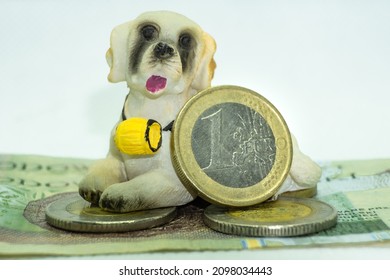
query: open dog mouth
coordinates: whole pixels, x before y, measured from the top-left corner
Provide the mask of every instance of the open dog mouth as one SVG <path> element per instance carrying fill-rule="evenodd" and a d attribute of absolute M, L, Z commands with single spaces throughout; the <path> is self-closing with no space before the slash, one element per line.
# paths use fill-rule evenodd
<path fill-rule="evenodd" d="M 150 76 L 146 82 L 146 89 L 151 93 L 156 93 L 166 87 L 167 79 L 164 77 L 159 76 L 155 75 Z"/>

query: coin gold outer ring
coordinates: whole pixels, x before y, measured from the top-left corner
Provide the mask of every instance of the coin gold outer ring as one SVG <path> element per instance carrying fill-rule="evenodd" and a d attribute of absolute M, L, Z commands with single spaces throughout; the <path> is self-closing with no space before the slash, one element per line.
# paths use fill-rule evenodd
<path fill-rule="evenodd" d="M 99 207 L 90 206 L 90 203 L 81 198 L 78 193 L 73 194 L 59 199 L 48 205 L 45 212 L 47 222 L 54 227 L 70 231 L 81 232 L 99 233 L 120 232 L 125 232 L 146 229 L 158 226 L 169 222 L 176 217 L 176 207 L 172 207 L 139 211 L 124 213 L 115 213 L 105 211 Z"/>
<path fill-rule="evenodd" d="M 179 177 L 188 190 L 215 204 L 240 207 L 253 205 L 266 200 L 275 194 L 285 179 L 290 169 L 292 157 L 292 148 L 291 137 L 287 126 L 283 118 L 276 108 L 267 100 L 257 93 L 245 88 L 234 86 L 221 86 L 207 89 L 199 93 L 187 102 L 180 112 L 177 118 L 173 129 L 172 146 L 172 158 L 175 169 Z M 231 188 L 218 183 L 205 174 L 199 166 L 195 158 L 191 145 L 192 130 L 200 115 L 207 109 L 215 105 L 228 102 L 237 103 L 247 106 L 261 115 L 270 127 L 274 135 L 277 148 L 275 160 L 274 164 L 271 170 L 265 178 L 259 182 L 249 187 L 243 188 Z"/>
<path fill-rule="evenodd" d="M 284 197 L 274 201 L 268 201 L 255 206 L 240 209 L 236 208 L 230 208 L 213 205 L 206 208 L 203 216 L 205 224 L 214 230 L 224 233 L 244 236 L 263 237 L 279 237 L 298 236 L 316 233 L 331 228 L 337 224 L 337 211 L 331 205 L 311 198 L 300 198 Z"/>
<path fill-rule="evenodd" d="M 287 124 L 278 110 L 274 107 L 272 103 L 258 93 L 243 87 L 226 85 L 214 87 L 201 91 L 189 100 L 184 106 L 179 113 L 173 127 L 171 141 L 171 155 L 174 168 L 180 180 L 190 193 L 198 195 L 207 201 L 211 203 L 224 206 L 241 207 L 253 205 L 266 201 L 276 193 L 287 176 L 291 167 L 292 157 L 292 142 L 290 133 Z M 234 188 L 225 186 L 215 181 L 205 174 L 198 164 L 191 146 L 192 130 L 196 122 L 202 113 L 209 108 L 215 105 L 228 102 L 241 104 L 248 107 L 261 115 L 265 120 L 271 129 L 275 138 L 276 154 L 274 163 L 270 171 L 265 178 L 253 185 L 243 188 Z"/>

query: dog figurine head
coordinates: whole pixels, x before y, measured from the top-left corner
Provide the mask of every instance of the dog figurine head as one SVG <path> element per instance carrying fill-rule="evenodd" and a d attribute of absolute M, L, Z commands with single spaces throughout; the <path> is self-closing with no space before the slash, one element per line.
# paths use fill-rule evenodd
<path fill-rule="evenodd" d="M 114 28 L 111 34 L 110 47 L 106 54 L 106 58 L 111 70 L 107 78 L 111 82 L 117 82 L 126 81 L 130 89 L 141 93 L 150 98 L 156 98 L 165 94 L 178 94 L 185 91 L 192 90 L 198 91 L 210 86 L 216 65 L 213 58 L 216 48 L 215 40 L 200 28 L 197 24 L 184 16 L 173 12 L 163 11 L 143 13 L 134 20 L 122 24 Z"/>

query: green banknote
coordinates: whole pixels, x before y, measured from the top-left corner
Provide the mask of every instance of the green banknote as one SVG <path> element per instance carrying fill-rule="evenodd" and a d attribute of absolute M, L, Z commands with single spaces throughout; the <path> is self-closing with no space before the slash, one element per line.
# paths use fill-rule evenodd
<path fill-rule="evenodd" d="M 381 244 L 390 241 L 390 159 L 330 162 L 322 162 L 323 175 L 319 184 L 316 198 L 332 205 L 338 210 L 338 224 L 329 230 L 307 236 L 286 238 L 258 238 L 228 235 L 216 232 L 204 225 L 202 217 L 204 205 L 200 200 L 178 208 L 178 216 L 170 223 L 151 229 L 120 233 L 76 233 L 53 228 L 45 221 L 45 209 L 52 201 L 76 193 L 78 188 L 77 184 L 93 161 L 84 159 L 57 158 L 42 156 L 8 155 L 0 155 L 0 258 L 38 256 L 72 256 L 122 254 L 163 251 L 237 250 L 246 250 L 277 247 L 312 246 L 339 246 L 364 243 Z"/>

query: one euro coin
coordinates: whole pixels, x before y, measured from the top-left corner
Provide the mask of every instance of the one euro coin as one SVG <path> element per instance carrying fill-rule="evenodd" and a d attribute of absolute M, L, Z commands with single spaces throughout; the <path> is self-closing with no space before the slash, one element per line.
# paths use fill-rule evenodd
<path fill-rule="evenodd" d="M 246 88 L 235 86 L 220 86 L 207 89 L 197 94 L 185 104 L 174 123 L 171 140 L 171 153 L 173 165 L 179 178 L 187 189 L 192 193 L 201 197 L 212 204 L 240 207 L 253 205 L 265 201 L 274 195 L 284 181 L 290 169 L 292 158 L 292 144 L 291 137 L 287 124 L 280 113 L 273 104 L 260 94 Z"/>

